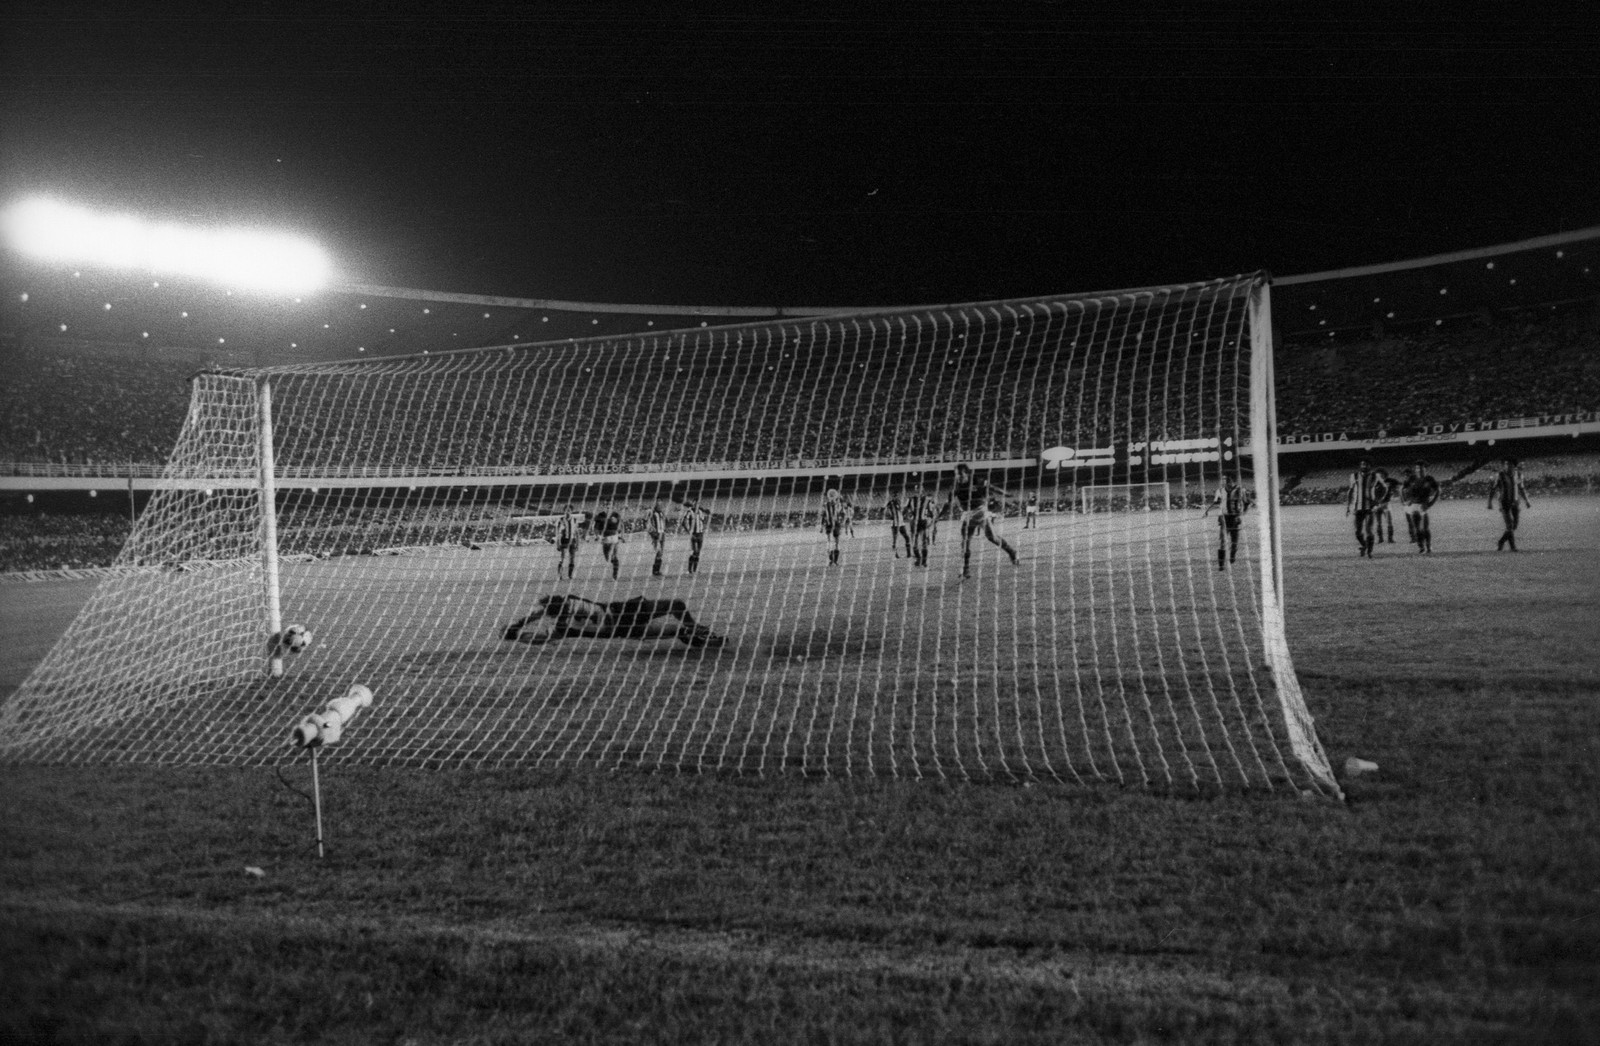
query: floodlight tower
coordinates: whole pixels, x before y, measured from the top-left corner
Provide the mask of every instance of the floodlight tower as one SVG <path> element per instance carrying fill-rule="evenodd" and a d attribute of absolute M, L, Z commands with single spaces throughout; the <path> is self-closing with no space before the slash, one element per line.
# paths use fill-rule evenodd
<path fill-rule="evenodd" d="M 331 276 L 331 260 L 320 246 L 300 236 L 270 230 L 179 225 L 126 214 L 104 213 L 46 198 L 30 198 L 16 202 L 0 213 L 0 228 L 8 245 L 19 253 L 47 263 L 139 270 L 156 276 L 188 276 L 260 293 L 304 294 L 325 287 Z"/>

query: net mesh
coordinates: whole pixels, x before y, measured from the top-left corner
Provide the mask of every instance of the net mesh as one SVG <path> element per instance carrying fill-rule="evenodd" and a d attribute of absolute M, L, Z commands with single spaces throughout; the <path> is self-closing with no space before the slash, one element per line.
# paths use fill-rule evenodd
<path fill-rule="evenodd" d="M 1218 527 L 1196 511 L 1080 513 L 1079 487 L 1211 491 L 1224 471 L 1252 481 L 1241 453 L 1252 437 L 1250 297 L 1260 278 L 1243 278 L 1138 291 L 996 302 L 204 375 L 162 483 L 107 580 L 50 654 L 0 710 L 0 756 L 25 760 L 263 763 L 292 758 L 288 732 L 298 718 L 359 681 L 377 696 L 329 758 L 413 766 L 590 766 L 763 773 L 1117 781 L 1156 789 L 1335 787 L 1298 691 L 1272 608 L 1271 544 L 1248 512 L 1238 561 L 1218 568 Z M 312 645 L 267 672 L 274 629 L 298 623 L 312 632 Z M 263 384 L 275 467 L 262 493 Z M 954 488 L 958 461 L 991 486 Z M 914 509 L 925 495 L 939 518 L 920 528 Z M 268 506 L 276 532 L 275 563 L 264 546 Z M 579 539 L 562 545 L 569 510 Z"/>

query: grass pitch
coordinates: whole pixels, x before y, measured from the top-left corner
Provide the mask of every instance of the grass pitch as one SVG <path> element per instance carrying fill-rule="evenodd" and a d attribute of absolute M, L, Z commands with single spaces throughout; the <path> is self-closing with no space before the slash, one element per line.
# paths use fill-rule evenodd
<path fill-rule="evenodd" d="M 1591 1041 L 1600 1022 L 1600 752 L 1600 500 L 1546 498 L 1524 515 L 1521 554 L 1493 553 L 1499 518 L 1476 504 L 1448 502 L 1436 516 L 1436 556 L 1416 557 L 1402 542 L 1359 560 L 1338 509 L 1285 512 L 1290 641 L 1319 733 L 1336 766 L 1355 754 L 1381 770 L 1346 781 L 1346 805 L 1253 795 L 1181 800 L 1132 791 L 854 779 L 847 781 L 574 771 L 415 772 L 339 765 L 323 776 L 329 857 L 315 858 L 304 768 L 273 769 L 0 767 L 0 966 L 12 1000 L 0 1016 L 5 1041 L 281 1041 L 1242 1042 Z M 50 583 L 0 589 L 8 651 L 0 685 L 12 685 L 88 586 Z"/>

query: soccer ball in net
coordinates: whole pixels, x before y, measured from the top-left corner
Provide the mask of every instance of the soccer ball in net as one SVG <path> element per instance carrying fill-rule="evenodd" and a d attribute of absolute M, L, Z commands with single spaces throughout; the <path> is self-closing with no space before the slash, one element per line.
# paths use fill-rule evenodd
<path fill-rule="evenodd" d="M 284 631 L 281 642 L 284 649 L 291 653 L 298 654 L 308 648 L 312 640 L 312 635 L 304 626 L 294 625 Z"/>

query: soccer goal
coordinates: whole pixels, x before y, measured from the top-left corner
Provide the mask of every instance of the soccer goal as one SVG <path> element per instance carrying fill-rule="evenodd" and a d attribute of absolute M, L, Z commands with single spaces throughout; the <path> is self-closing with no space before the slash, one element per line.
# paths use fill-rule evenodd
<path fill-rule="evenodd" d="M 1174 501 L 1174 484 L 1164 481 L 1156 482 L 1086 485 L 1077 489 L 1077 508 L 1081 514 L 1140 511 L 1150 512 L 1171 510 L 1185 507 L 1182 499 Z"/>
<path fill-rule="evenodd" d="M 1117 292 L 814 316 L 742 325 L 200 374 L 166 472 L 116 564 L 54 649 L 0 709 L 0 758 L 35 761 L 266 764 L 294 758 L 290 728 L 357 683 L 374 699 L 330 759 L 413 767 L 598 767 L 701 772 L 1109 782 L 1166 791 L 1288 788 L 1338 794 L 1300 690 L 1284 636 L 1273 438 L 1269 287 L 1264 276 Z M 1226 570 L 1215 567 L 1215 523 L 1172 509 L 1175 492 L 1213 487 L 1223 471 L 1254 487 L 1244 552 Z M 1039 527 L 977 506 L 1038 489 L 1055 504 L 1075 485 L 1086 509 L 1163 502 L 1169 511 L 1053 515 Z M 1153 439 L 1249 449 L 1249 454 L 1150 456 Z"/>

